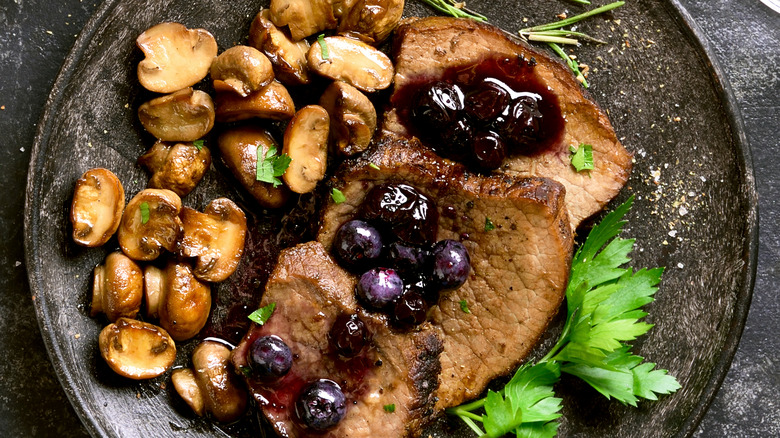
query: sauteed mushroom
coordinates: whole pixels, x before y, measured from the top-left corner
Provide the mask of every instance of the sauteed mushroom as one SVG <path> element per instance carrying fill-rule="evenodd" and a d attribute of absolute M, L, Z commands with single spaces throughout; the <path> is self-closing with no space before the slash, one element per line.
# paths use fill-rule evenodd
<path fill-rule="evenodd" d="M 208 319 L 211 305 L 211 292 L 208 284 L 200 282 L 193 274 L 192 266 L 185 262 L 179 262 L 170 260 L 164 270 L 146 271 L 154 276 L 151 281 L 146 282 L 146 296 L 153 298 L 147 301 L 147 314 L 152 315 L 159 315 L 160 325 L 168 331 L 174 340 L 181 341 L 194 337 L 205 325 Z"/>
<path fill-rule="evenodd" d="M 297 41 L 307 37 L 323 30 L 336 28 L 337 22 L 333 12 L 332 0 L 271 0 L 270 7 L 270 17 L 276 26 L 288 26 L 293 39 Z"/>
<path fill-rule="evenodd" d="M 143 295 L 143 274 L 141 269 L 136 263 L 121 252 L 117 251 L 108 255 L 103 265 L 95 267 L 93 277 L 93 290 L 91 306 L 91 316 L 95 316 L 104 312 L 109 321 L 113 322 L 121 317 L 134 318 L 139 312 Z"/>
<path fill-rule="evenodd" d="M 148 183 L 148 187 L 171 190 L 181 197 L 185 196 L 193 190 L 203 177 L 211 164 L 211 155 L 209 149 L 204 146 L 196 146 L 191 143 L 171 143 L 158 141 L 143 155 L 137 161 L 153 173 Z"/>
<path fill-rule="evenodd" d="M 345 35 L 354 36 L 370 44 L 378 44 L 385 40 L 397 26 L 402 16 L 404 8 L 404 0 L 357 0 L 355 4 L 343 13 L 339 21 L 338 32 Z"/>
<path fill-rule="evenodd" d="M 114 173 L 106 169 L 97 168 L 88 170 L 77 181 L 71 206 L 71 221 L 73 228 L 73 239 L 77 244 L 89 247 L 96 247 L 105 244 L 117 230 L 121 219 L 125 201 L 125 194 L 121 183 Z"/>
<path fill-rule="evenodd" d="M 178 216 L 182 206 L 180 197 L 170 190 L 160 189 L 145 189 L 137 194 L 128 204 L 123 215 L 118 234 L 119 243 L 124 253 L 132 259 L 146 261 L 156 259 L 160 254 L 162 249 L 173 251 L 182 232 L 182 223 Z"/>
<path fill-rule="evenodd" d="M 217 93 L 216 100 L 216 116 L 218 121 L 222 123 L 238 121 L 253 118 L 280 120 L 288 120 L 295 114 L 295 108 L 293 100 L 286 88 L 281 83 L 274 81 L 260 90 L 252 93 L 244 98 L 232 92 L 225 92 Z"/>
<path fill-rule="evenodd" d="M 264 53 L 272 63 L 276 78 L 285 85 L 303 85 L 308 84 L 310 80 L 306 55 L 309 49 L 309 44 L 305 39 L 297 42 L 292 41 L 288 34 L 274 25 L 270 18 L 270 11 L 266 9 L 257 14 L 251 25 L 249 35 L 249 44 Z"/>
<path fill-rule="evenodd" d="M 338 81 L 331 84 L 325 91 L 320 99 L 320 105 L 325 108 L 330 116 L 330 140 L 334 150 L 345 156 L 351 156 L 364 151 L 368 146 L 373 136 L 377 126 L 376 110 L 371 102 L 364 94 L 354 87 L 342 81 Z"/>
<path fill-rule="evenodd" d="M 195 141 L 206 135 L 213 128 L 215 117 L 214 105 L 210 96 L 203 91 L 187 88 L 171 94 L 153 99 L 141 105 L 138 111 L 139 119 L 146 130 L 159 139 L 165 141 L 182 142 Z"/>
<path fill-rule="evenodd" d="M 384 53 L 365 43 L 354 39 L 337 36 L 324 38 L 322 43 L 312 44 L 307 56 L 309 68 L 318 73 L 331 79 L 344 81 L 363 91 L 371 92 L 388 88 L 392 81 L 394 70 L 391 60 Z M 326 60 L 323 52 L 328 52 Z M 327 49 L 322 48 L 323 43 Z"/>
<path fill-rule="evenodd" d="M 289 124 L 285 132 L 283 154 L 289 155 L 291 159 L 290 164 L 282 177 L 292 191 L 298 193 L 307 193 L 313 191 L 317 183 L 324 178 L 327 166 L 327 148 L 330 122 L 328 112 L 322 107 L 315 105 L 309 105 L 298 111 Z"/>
<path fill-rule="evenodd" d="M 172 366 L 176 356 L 176 348 L 174 342 L 165 330 L 157 326 L 136 320 L 124 318 L 119 318 L 116 322 L 104 327 L 99 336 L 99 347 L 101 355 L 111 369 L 121 376 L 137 380 L 154 378 L 162 374 Z"/>
<path fill-rule="evenodd" d="M 273 67 L 268 57 L 255 48 L 247 46 L 235 46 L 220 54 L 211 67 L 211 76 L 215 91 L 233 91 L 244 97 L 250 93 L 261 89 L 270 83 L 274 79 Z"/>

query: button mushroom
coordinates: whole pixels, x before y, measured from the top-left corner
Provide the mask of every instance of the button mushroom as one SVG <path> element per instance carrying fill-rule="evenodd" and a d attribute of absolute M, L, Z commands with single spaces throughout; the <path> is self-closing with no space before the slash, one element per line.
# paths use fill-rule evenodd
<path fill-rule="evenodd" d="M 201 282 L 193 275 L 192 267 L 187 262 L 179 262 L 170 260 L 164 270 L 152 271 L 157 277 L 152 281 L 146 283 L 146 295 L 153 298 L 147 304 L 147 313 L 150 315 L 159 314 L 160 325 L 169 332 L 172 338 L 177 341 L 187 340 L 195 336 L 205 325 L 208 319 L 211 305 L 211 293 L 209 285 Z"/>
<path fill-rule="evenodd" d="M 162 298 L 164 275 L 164 271 L 161 269 L 153 265 L 148 265 L 144 267 L 143 282 L 144 297 L 146 304 L 146 317 L 157 319 L 159 318 L 159 305 Z"/>
<path fill-rule="evenodd" d="M 341 15 L 338 32 L 345 35 L 354 36 L 370 44 L 378 44 L 385 40 L 397 26 L 402 16 L 404 8 L 404 0 L 358 0 L 355 4 Z"/>
<path fill-rule="evenodd" d="M 213 128 L 215 117 L 214 103 L 209 95 L 203 91 L 186 88 L 173 93 L 153 99 L 141 105 L 138 111 L 138 115 L 142 125 L 150 133 L 162 141 L 182 142 L 194 141 L 203 137 Z"/>
<path fill-rule="evenodd" d="M 125 194 L 121 183 L 114 173 L 106 169 L 97 168 L 89 170 L 82 175 L 76 183 L 71 208 L 71 221 L 73 228 L 73 238 L 76 243 L 83 246 L 92 247 L 100 246 L 106 243 L 116 231 L 120 222 L 125 202 Z"/>
<path fill-rule="evenodd" d="M 211 67 L 211 76 L 215 91 L 233 91 L 244 97 L 250 93 L 261 89 L 270 83 L 274 78 L 273 67 L 268 57 L 255 48 L 247 46 L 234 46 L 217 57 Z"/>
<path fill-rule="evenodd" d="M 327 150 L 330 122 L 328 112 L 322 107 L 315 105 L 305 107 L 296 113 L 285 131 L 283 153 L 289 155 L 291 161 L 289 166 L 283 175 L 284 181 L 293 192 L 302 194 L 313 191 L 317 183 L 324 178 L 327 166 Z"/>
<path fill-rule="evenodd" d="M 165 330 L 157 326 L 136 320 L 124 318 L 119 318 L 116 322 L 104 327 L 99 336 L 99 347 L 101 355 L 111 369 L 120 375 L 135 380 L 148 379 L 156 377 L 162 374 L 172 366 L 176 356 L 176 349 L 174 341 Z"/>
<path fill-rule="evenodd" d="M 182 232 L 182 223 L 178 216 L 182 206 L 180 197 L 171 191 L 163 189 L 145 189 L 137 194 L 128 204 L 123 215 L 118 234 L 119 243 L 124 253 L 129 257 L 135 260 L 147 261 L 156 259 L 163 249 L 173 251 Z"/>
<path fill-rule="evenodd" d="M 288 26 L 293 39 L 297 41 L 307 37 L 323 30 L 336 28 L 337 22 L 333 12 L 332 4 L 334 0 L 271 0 L 270 7 L 270 17 L 276 26 Z"/>
<path fill-rule="evenodd" d="M 143 295 L 143 274 L 141 269 L 136 263 L 121 252 L 117 251 L 108 255 L 103 265 L 95 267 L 93 277 L 93 290 L 91 308 L 91 316 L 95 316 L 104 312 L 109 321 L 113 322 L 121 317 L 134 318 L 139 312 Z"/>
<path fill-rule="evenodd" d="M 219 148 L 224 162 L 239 182 L 263 207 L 276 208 L 283 206 L 288 200 L 290 193 L 289 189 L 283 185 L 274 186 L 274 184 L 257 180 L 257 157 L 259 148 L 261 157 L 265 156 L 271 148 L 279 149 L 275 141 L 267 131 L 257 127 L 244 126 L 226 131 L 218 138 Z"/>
<path fill-rule="evenodd" d="M 307 56 L 308 64 L 310 69 L 326 77 L 336 80 L 342 80 L 365 92 L 371 92 L 388 88 L 392 81 L 394 70 L 391 60 L 384 53 L 365 43 L 354 39 L 337 36 L 325 37 L 322 42 L 312 45 Z M 327 59 L 323 54 L 327 53 Z"/>
<path fill-rule="evenodd" d="M 193 410 L 197 415 L 201 416 L 206 412 L 212 415 L 218 422 L 231 422 L 237 420 L 245 412 L 248 400 L 247 392 L 229 367 L 230 350 L 226 346 L 214 341 L 206 341 L 197 346 L 192 355 L 193 369 L 176 369 L 172 375 L 172 382 L 177 392 Z"/>
<path fill-rule="evenodd" d="M 203 29 L 187 29 L 183 24 L 167 22 L 159 24 L 148 29 L 139 36 L 136 41 L 138 47 L 143 51 L 145 58 L 138 64 L 138 78 L 141 85 L 151 91 L 161 93 L 171 93 L 196 84 L 206 76 L 218 50 L 216 41 L 210 33 Z"/>
<path fill-rule="evenodd" d="M 226 198 L 220 198 L 212 201 L 202 213 L 186 207 L 182 209 L 180 215 L 184 228 L 184 234 L 179 243 L 179 254 L 186 257 L 198 257 L 194 272 L 195 276 L 202 281 L 221 282 L 228 278 L 236 269 L 243 254 L 247 224 L 246 217 L 243 211 L 232 201 Z"/>
<path fill-rule="evenodd" d="M 270 19 L 270 11 L 266 9 L 257 14 L 251 25 L 249 35 L 249 44 L 264 53 L 272 63 L 276 78 L 285 85 L 304 85 L 310 82 L 308 67 L 306 56 L 309 49 L 309 44 L 305 39 L 297 42 L 292 41 L 288 34 L 276 27 Z"/>
<path fill-rule="evenodd" d="M 373 136 L 377 126 L 377 119 L 375 107 L 367 97 L 357 89 L 342 81 L 338 81 L 331 84 L 322 95 L 319 103 L 330 114 L 330 140 L 334 150 L 338 151 L 342 156 L 352 156 L 364 151 L 368 146 Z"/>
<path fill-rule="evenodd" d="M 143 155 L 137 161 L 153 173 L 148 183 L 148 187 L 171 190 L 181 197 L 185 196 L 193 190 L 203 177 L 211 164 L 211 154 L 208 148 L 204 146 L 196 146 L 191 143 L 171 143 L 158 141 Z"/>
<path fill-rule="evenodd" d="M 281 83 L 274 81 L 260 90 L 252 93 L 244 98 L 235 93 L 227 92 L 216 93 L 216 119 L 221 123 L 233 122 L 253 118 L 280 120 L 288 120 L 295 114 L 295 108 L 293 100 L 288 91 Z"/>

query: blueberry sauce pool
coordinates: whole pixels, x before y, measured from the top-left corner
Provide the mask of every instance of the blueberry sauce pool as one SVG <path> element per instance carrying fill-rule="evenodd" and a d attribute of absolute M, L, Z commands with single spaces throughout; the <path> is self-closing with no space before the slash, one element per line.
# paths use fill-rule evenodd
<path fill-rule="evenodd" d="M 498 133 L 506 145 L 506 156 L 535 156 L 557 148 L 561 140 L 565 123 L 557 97 L 540 81 L 534 71 L 536 63 L 533 59 L 500 57 L 486 59 L 476 64 L 447 69 L 438 79 L 424 76 L 414 78 L 392 96 L 391 103 L 398 113 L 400 120 L 409 131 L 442 155 L 455 160 L 468 163 L 471 159 L 470 150 L 472 146 L 465 137 Z M 493 169 L 499 153 L 493 150 L 490 157 L 478 167 Z M 486 155 L 484 149 L 480 155 Z"/>

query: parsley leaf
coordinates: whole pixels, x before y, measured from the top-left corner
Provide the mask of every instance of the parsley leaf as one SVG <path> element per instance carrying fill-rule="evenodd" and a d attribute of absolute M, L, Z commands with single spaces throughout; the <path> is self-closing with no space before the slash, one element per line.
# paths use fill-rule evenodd
<path fill-rule="evenodd" d="M 197 151 L 201 151 L 205 143 L 203 139 L 201 139 L 193 142 L 193 145 L 199 150 Z"/>
<path fill-rule="evenodd" d="M 331 193 L 331 197 L 336 204 L 340 204 L 346 201 L 346 198 L 344 194 L 339 190 L 335 188 L 333 188 Z"/>
<path fill-rule="evenodd" d="M 327 44 L 324 39 L 324 34 L 320 34 L 317 39 L 321 49 L 321 53 L 323 60 L 329 60 L 330 56 L 329 51 Z"/>
<path fill-rule="evenodd" d="M 263 145 L 257 147 L 257 157 L 256 180 L 259 181 L 273 184 L 275 188 L 283 183 L 277 178 L 282 176 L 291 163 L 291 158 L 286 154 L 277 157 L 277 148 L 273 146 L 263 153 Z"/>
<path fill-rule="evenodd" d="M 594 164 L 592 146 L 585 144 L 580 144 L 580 146 L 576 148 L 572 146 L 569 148 L 572 154 L 570 158 L 572 165 L 578 173 L 584 170 L 594 170 Z"/>
<path fill-rule="evenodd" d="M 391 413 L 395 412 L 396 407 L 395 404 L 387 404 L 389 405 L 384 405 L 383 408 L 387 413 Z"/>
<path fill-rule="evenodd" d="M 467 300 L 464 299 L 460 301 L 460 309 L 465 313 L 469 314 L 471 313 L 469 308 Z"/>
<path fill-rule="evenodd" d="M 150 219 L 150 208 L 148 203 L 146 202 L 142 202 L 139 207 L 141 216 L 141 222 L 145 225 Z"/>
<path fill-rule="evenodd" d="M 250 314 L 248 318 L 259 325 L 264 325 L 271 316 L 276 308 L 276 304 L 277 303 L 273 302 L 268 305 L 260 308 Z"/>
<path fill-rule="evenodd" d="M 495 228 L 495 226 L 492 221 L 489 217 L 486 217 L 485 220 L 484 230 L 487 231 L 493 231 Z"/>

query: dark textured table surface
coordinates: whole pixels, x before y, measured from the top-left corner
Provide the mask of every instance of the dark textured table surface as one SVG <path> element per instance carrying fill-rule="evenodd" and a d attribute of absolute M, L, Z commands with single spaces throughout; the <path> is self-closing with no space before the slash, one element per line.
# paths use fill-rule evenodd
<path fill-rule="evenodd" d="M 41 338 L 28 288 L 23 260 L 22 233 L 24 194 L 28 162 L 36 125 L 59 68 L 82 27 L 99 5 L 95 2 L 80 0 L 0 0 L 0 134 L 0 188 L 0 273 L 0 381 L 0 434 L 10 437 L 35 436 L 79 437 L 86 434 L 57 381 Z M 757 0 L 681 0 L 702 30 L 712 48 L 711 56 L 720 63 L 733 90 L 753 153 L 755 173 L 760 201 L 760 229 L 759 260 L 753 300 L 743 336 L 731 369 L 695 437 L 759 437 L 780 436 L 780 330 L 780 299 L 776 290 L 780 282 L 780 236 L 774 231 L 780 222 L 780 179 L 776 170 L 780 165 L 780 74 L 780 16 Z"/>

